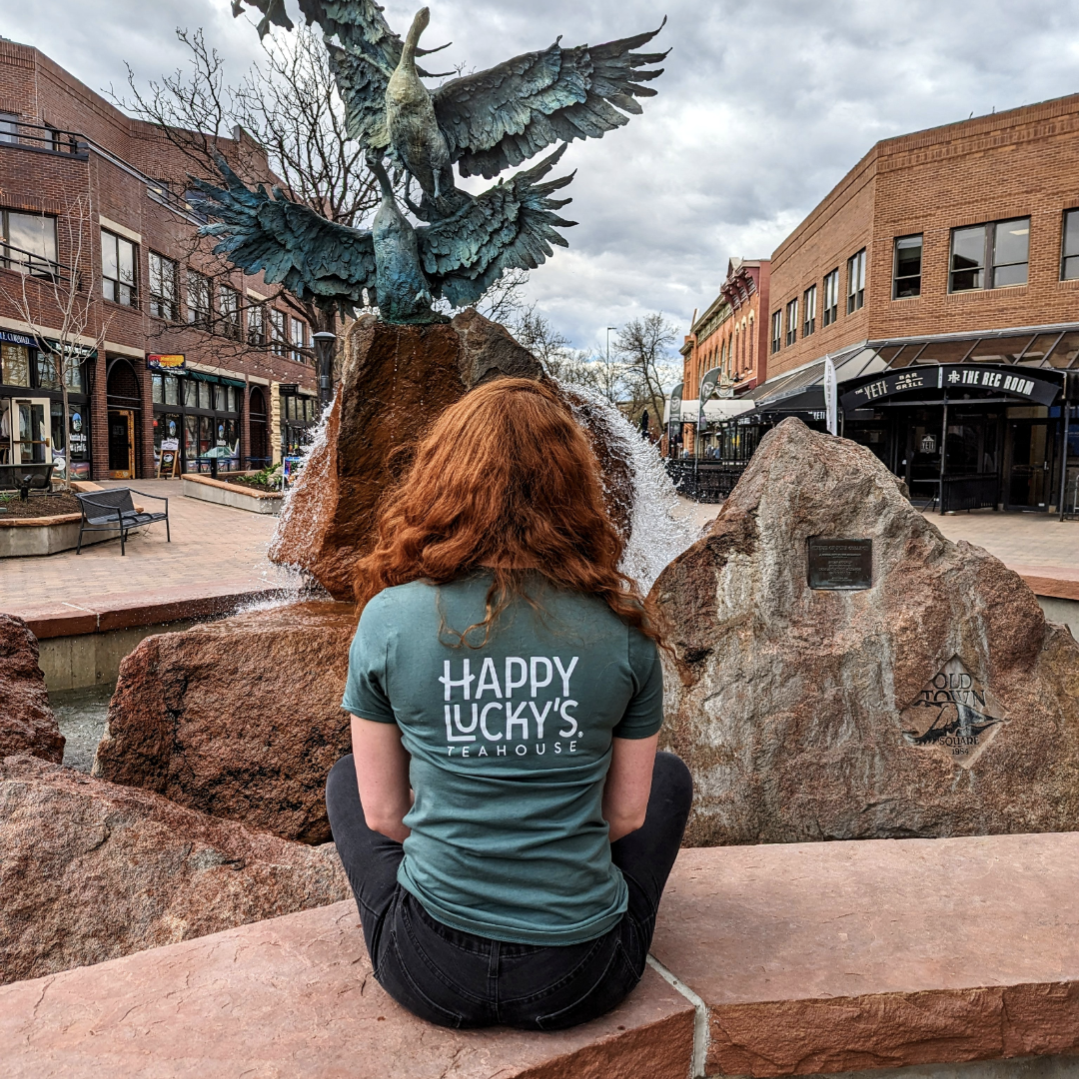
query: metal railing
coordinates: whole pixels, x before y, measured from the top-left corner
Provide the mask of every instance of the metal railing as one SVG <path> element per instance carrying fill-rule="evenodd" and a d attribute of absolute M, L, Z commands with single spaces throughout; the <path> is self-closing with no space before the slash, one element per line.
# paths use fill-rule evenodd
<path fill-rule="evenodd" d="M 944 476 L 941 487 L 941 512 L 951 512 L 989 508 L 995 509 L 999 500 L 1000 479 L 996 472 L 961 476 Z"/>
<path fill-rule="evenodd" d="M 57 129 L 44 125 L 33 124 L 11 119 L 0 119 L 0 145 L 15 145 L 36 150 L 69 155 L 84 155 L 88 152 L 86 138 L 75 132 Z"/>
<path fill-rule="evenodd" d="M 74 281 L 76 291 L 81 291 L 81 285 L 77 270 L 55 260 L 48 259 L 41 255 L 18 247 L 0 239 L 0 264 L 3 268 L 27 273 L 32 277 L 68 284 Z"/>
<path fill-rule="evenodd" d="M 746 463 L 725 462 L 708 459 L 681 458 L 666 461 L 667 470 L 678 493 L 699 503 L 718 504 L 730 495 L 746 468 Z"/>

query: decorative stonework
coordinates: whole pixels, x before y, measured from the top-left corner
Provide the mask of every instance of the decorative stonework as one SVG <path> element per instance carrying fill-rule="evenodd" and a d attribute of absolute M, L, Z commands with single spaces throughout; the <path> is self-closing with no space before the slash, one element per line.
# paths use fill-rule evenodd
<path fill-rule="evenodd" d="M 903 733 L 909 744 L 937 752 L 956 765 L 968 768 L 982 755 L 1008 719 L 1003 707 L 982 680 L 971 674 L 956 655 L 926 685 L 902 714 Z"/>

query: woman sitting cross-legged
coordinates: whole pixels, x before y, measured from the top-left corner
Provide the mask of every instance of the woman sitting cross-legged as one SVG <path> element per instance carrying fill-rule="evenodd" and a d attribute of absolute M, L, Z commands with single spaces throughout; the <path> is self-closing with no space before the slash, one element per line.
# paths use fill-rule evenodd
<path fill-rule="evenodd" d="M 599 468 L 587 437 L 556 393 L 532 380 L 502 379 L 479 387 L 442 413 L 423 440 L 408 474 L 381 509 L 375 548 L 357 566 L 357 591 L 363 611 L 351 650 L 344 708 L 352 714 L 353 754 L 340 760 L 327 779 L 327 803 L 333 836 L 355 895 L 376 978 L 392 997 L 418 1017 L 450 1027 L 506 1026 L 554 1031 L 593 1019 L 616 1007 L 641 979 L 663 889 L 677 853 L 691 804 L 691 779 L 679 758 L 656 750 L 662 718 L 662 681 L 657 629 L 633 583 L 618 571 L 624 543 L 605 511 Z"/>

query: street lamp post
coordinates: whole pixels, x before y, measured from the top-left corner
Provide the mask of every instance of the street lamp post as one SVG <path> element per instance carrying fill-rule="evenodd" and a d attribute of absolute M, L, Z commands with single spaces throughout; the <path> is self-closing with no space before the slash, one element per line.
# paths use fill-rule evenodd
<path fill-rule="evenodd" d="M 322 409 L 330 402 L 332 395 L 332 364 L 334 345 L 337 336 L 333 333 L 326 331 L 320 331 L 313 334 L 319 374 L 319 398 Z"/>

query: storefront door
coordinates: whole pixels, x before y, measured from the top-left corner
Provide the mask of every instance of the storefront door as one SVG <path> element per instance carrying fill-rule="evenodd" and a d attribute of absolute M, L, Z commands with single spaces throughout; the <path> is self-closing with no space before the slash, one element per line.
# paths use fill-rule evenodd
<path fill-rule="evenodd" d="M 47 399 L 17 399 L 14 403 L 17 419 L 12 431 L 15 436 L 14 455 L 14 463 L 22 464 L 35 463 L 50 463 L 52 458 L 50 430 L 51 418 L 50 412 L 51 402 Z"/>
<path fill-rule="evenodd" d="M 109 479 L 130 479 L 135 477 L 135 467 L 134 463 L 135 449 L 134 414 L 131 410 L 109 410 L 108 415 L 108 439 Z"/>
<path fill-rule="evenodd" d="M 1019 510 L 1040 511 L 1046 510 L 1050 501 L 1055 501 L 1050 495 L 1050 434 L 1048 421 L 1010 421 L 1008 474 L 1006 483 L 1007 499 L 1006 508 Z"/>

